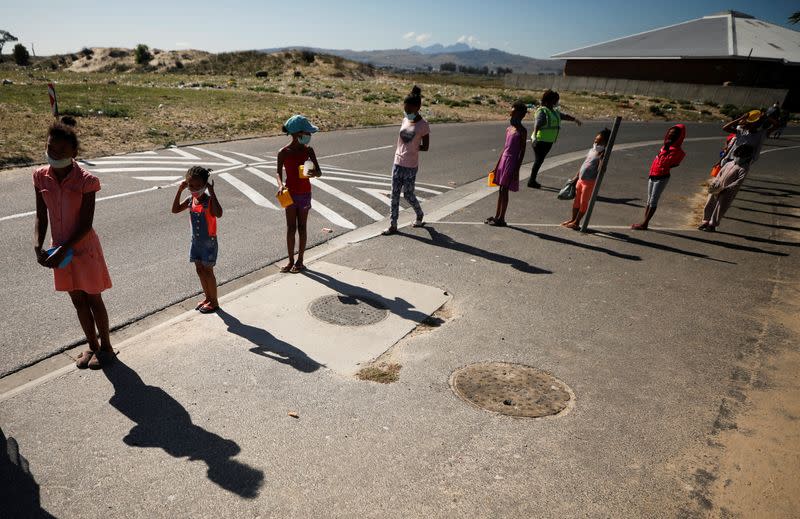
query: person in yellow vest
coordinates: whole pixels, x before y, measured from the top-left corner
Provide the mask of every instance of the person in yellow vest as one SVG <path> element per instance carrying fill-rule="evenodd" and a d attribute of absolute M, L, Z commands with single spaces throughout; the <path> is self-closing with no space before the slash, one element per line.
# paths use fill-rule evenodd
<path fill-rule="evenodd" d="M 535 158 L 533 164 L 530 177 L 527 184 L 531 188 L 540 188 L 541 186 L 537 181 L 537 176 L 546 156 L 558 138 L 561 120 L 573 121 L 579 126 L 583 125 L 580 120 L 559 110 L 558 105 L 560 97 L 558 93 L 549 89 L 543 93 L 540 106 L 535 113 L 531 140 Z"/>

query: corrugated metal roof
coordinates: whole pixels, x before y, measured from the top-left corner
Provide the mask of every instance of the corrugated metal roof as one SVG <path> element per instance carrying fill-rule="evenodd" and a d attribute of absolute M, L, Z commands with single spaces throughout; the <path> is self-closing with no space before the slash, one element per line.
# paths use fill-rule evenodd
<path fill-rule="evenodd" d="M 554 59 L 639 59 L 724 58 L 739 57 L 743 58 L 777 60 L 793 63 L 800 63 L 800 32 L 756 19 L 749 15 L 734 11 L 728 11 L 701 18 L 554 55 Z"/>

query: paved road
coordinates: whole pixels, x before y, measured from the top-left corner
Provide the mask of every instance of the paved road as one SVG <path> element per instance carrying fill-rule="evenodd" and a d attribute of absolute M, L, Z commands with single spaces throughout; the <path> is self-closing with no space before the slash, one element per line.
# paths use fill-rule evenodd
<path fill-rule="evenodd" d="M 201 163 L 216 170 L 219 197 L 226 213 L 220 224 L 220 255 L 217 273 L 220 282 L 234 279 L 285 257 L 284 218 L 273 198 L 274 155 L 287 139 L 282 136 L 87 160 L 84 165 L 100 177 L 103 185 L 94 222 L 102 242 L 115 287 L 105 295 L 113 327 L 123 324 L 196 294 L 200 288 L 193 270 L 187 262 L 188 238 L 186 217 L 172 215 L 169 210 L 174 191 L 173 184 L 190 165 Z M 0 338 L 0 375 L 50 355 L 83 338 L 67 295 L 53 293 L 51 275 L 35 263 L 31 250 L 33 195 L 30 188 L 30 168 L 1 172 L 0 242 L 2 249 L 0 280 L 6 288 L 0 298 L 6 319 Z M 309 247 L 352 228 L 371 223 L 388 212 L 387 190 L 397 128 L 379 128 L 317 134 L 313 143 L 327 176 L 315 185 L 315 208 L 309 219 Z M 418 188 L 421 198 L 429 198 L 482 176 L 493 165 L 503 138 L 503 123 L 433 125 L 431 151 L 423 156 Z M 586 149 L 595 132 L 606 124 L 594 121 L 579 128 L 567 125 L 551 155 Z M 624 123 L 618 143 L 661 139 L 668 124 Z M 689 138 L 723 136 L 716 125 L 689 125 Z M 710 163 L 719 144 L 710 140 L 697 161 Z M 640 168 L 646 172 L 647 156 Z"/>

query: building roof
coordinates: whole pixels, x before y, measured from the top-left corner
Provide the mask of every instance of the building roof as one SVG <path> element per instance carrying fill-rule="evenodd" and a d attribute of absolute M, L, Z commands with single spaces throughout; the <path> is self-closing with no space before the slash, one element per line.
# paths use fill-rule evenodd
<path fill-rule="evenodd" d="M 652 59 L 747 58 L 763 60 L 773 60 L 800 64 L 800 32 L 757 19 L 747 14 L 735 11 L 727 11 L 673 25 L 550 56 L 557 59 Z"/>

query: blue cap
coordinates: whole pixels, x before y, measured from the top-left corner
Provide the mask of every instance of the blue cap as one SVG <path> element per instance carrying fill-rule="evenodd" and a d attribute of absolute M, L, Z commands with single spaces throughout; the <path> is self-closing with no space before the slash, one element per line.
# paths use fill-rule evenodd
<path fill-rule="evenodd" d="M 285 122 L 284 126 L 288 134 L 292 134 L 300 132 L 305 132 L 314 133 L 318 131 L 318 128 L 312 124 L 310 122 L 305 116 L 299 115 L 294 115 Z"/>

